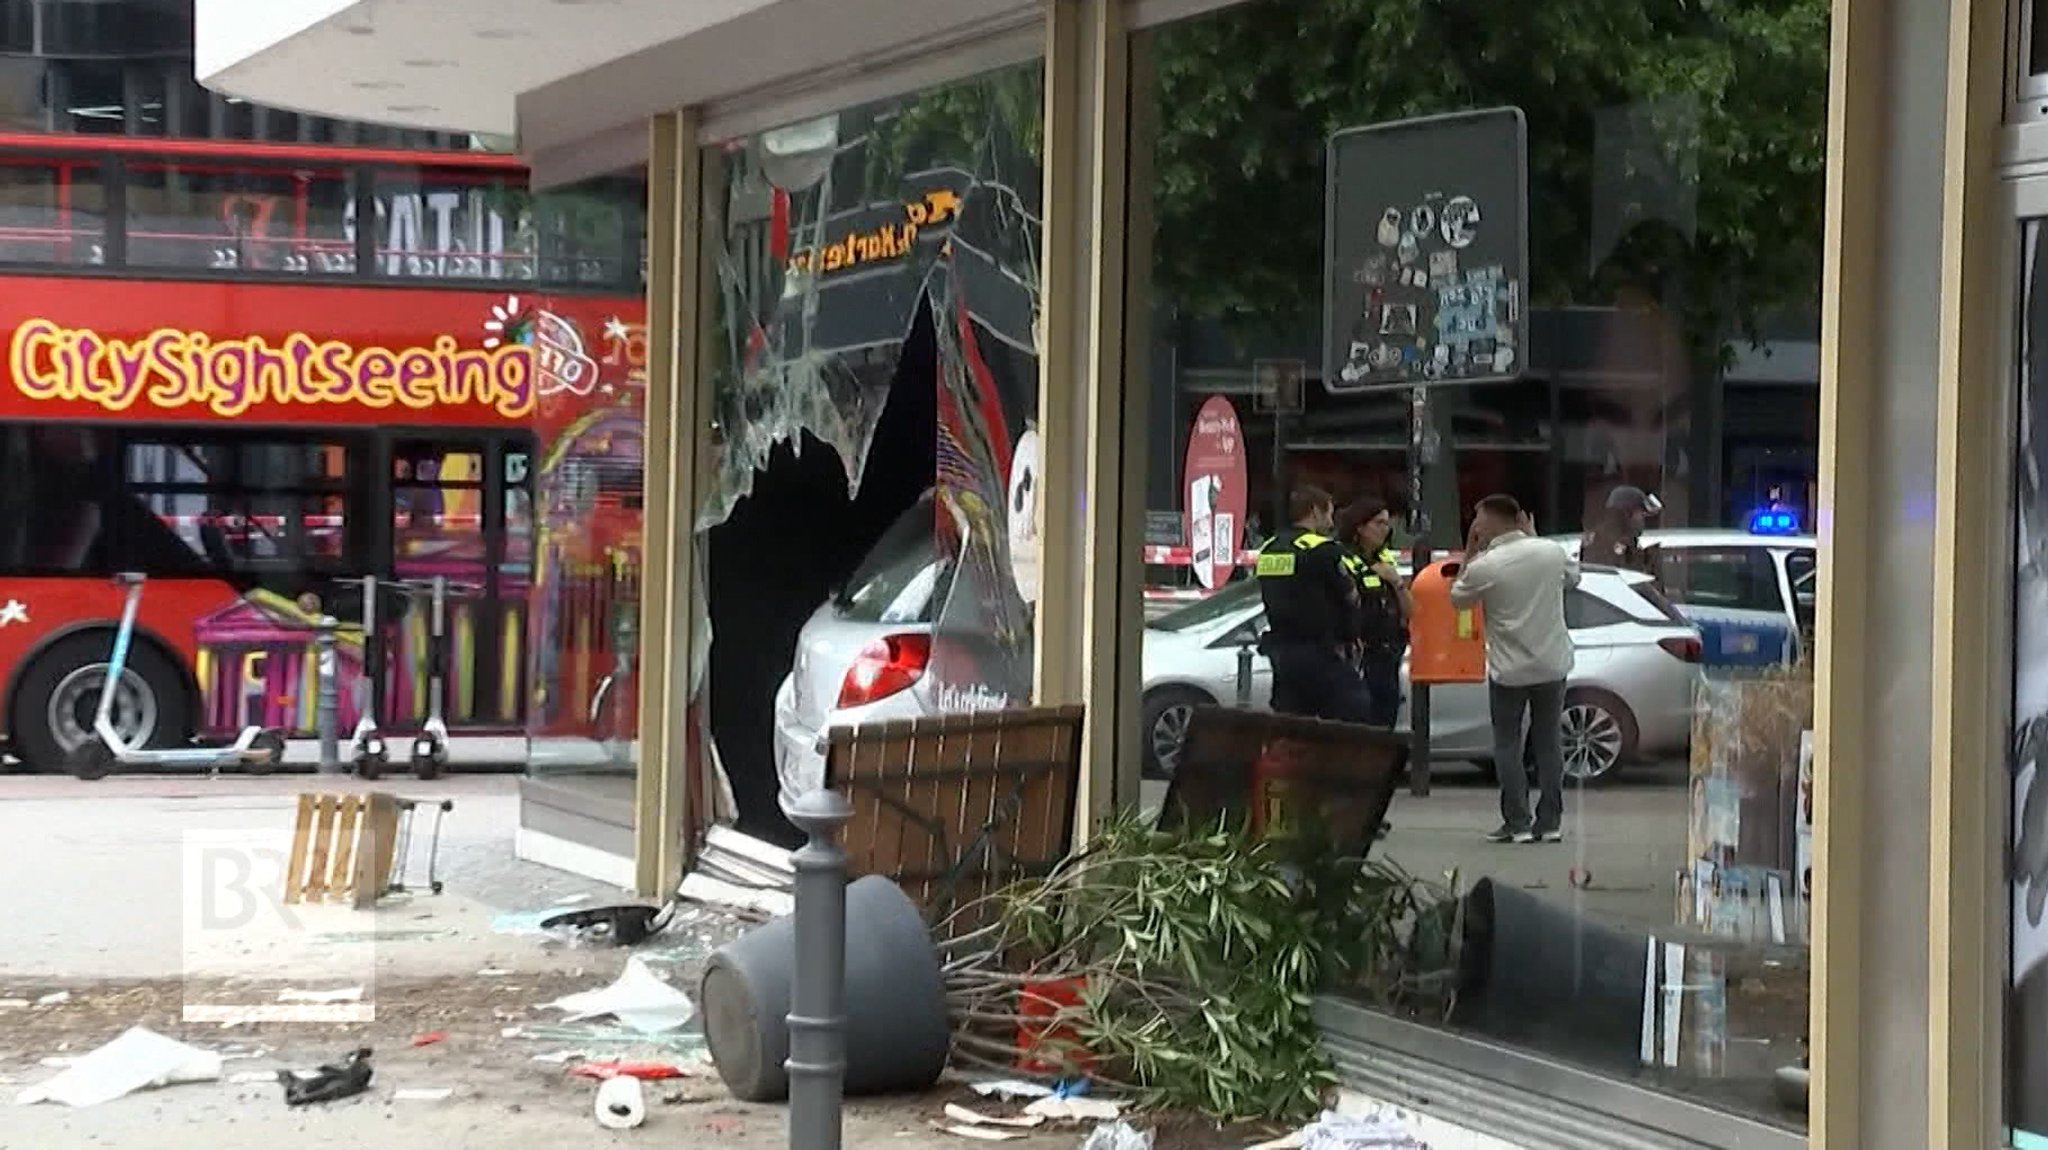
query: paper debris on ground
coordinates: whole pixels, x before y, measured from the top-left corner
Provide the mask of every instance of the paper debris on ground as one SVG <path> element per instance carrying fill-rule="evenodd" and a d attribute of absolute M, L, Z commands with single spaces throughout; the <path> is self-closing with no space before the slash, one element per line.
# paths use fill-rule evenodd
<path fill-rule="evenodd" d="M 531 1061 L 542 1064 L 563 1065 L 588 1058 L 587 1053 L 581 1051 L 563 1050 L 531 1056 Z"/>
<path fill-rule="evenodd" d="M 330 1004 L 361 1002 L 363 986 L 319 990 L 288 988 L 279 992 L 278 1001 L 282 1003 Z"/>
<path fill-rule="evenodd" d="M 641 1034 L 657 1034 L 678 1029 L 690 1021 L 696 1009 L 687 996 L 653 974 L 638 956 L 629 959 L 624 971 L 614 983 L 603 989 L 569 995 L 546 1005 L 565 1012 L 565 1022 L 576 1022 L 609 1015 L 627 1028 Z"/>
<path fill-rule="evenodd" d="M 1122 1116 L 1122 1104 L 1111 1100 L 1082 1097 L 1043 1097 L 1029 1104 L 1025 1109 L 1025 1114 L 1060 1121 L 1081 1121 L 1114 1122 Z"/>
<path fill-rule="evenodd" d="M 135 1027 L 76 1061 L 49 1081 L 25 1089 L 16 1097 L 17 1105 L 51 1101 L 74 1107 L 87 1107 L 116 1099 L 139 1089 L 217 1080 L 222 1076 L 221 1056 L 171 1039 L 140 1027 Z"/>
<path fill-rule="evenodd" d="M 1004 1142 L 1022 1139 L 1028 1136 L 1021 1132 L 980 1126 L 960 1125 L 956 1124 L 952 1125 L 934 1122 L 932 1127 L 942 1132 L 969 1139 L 994 1142 Z"/>
<path fill-rule="evenodd" d="M 1377 1108 L 1367 1113 L 1352 1115 L 1327 1110 L 1314 1122 L 1289 1137 L 1295 1141 L 1281 1140 L 1271 1144 L 1276 1150 L 1430 1150 L 1411 1124 L 1391 1108 Z"/>
<path fill-rule="evenodd" d="M 944 1108 L 945 1116 L 955 1122 L 970 1125 L 989 1125 L 1016 1128 L 1034 1128 L 1047 1121 L 1046 1116 L 1028 1113 L 1020 1116 L 1004 1116 L 990 1115 L 956 1104 L 949 1103 Z"/>
<path fill-rule="evenodd" d="M 441 1087 L 443 1088 L 402 1088 L 395 1091 L 392 1096 L 394 1101 L 415 1101 L 430 1102 L 447 1100 L 453 1093 L 453 1088 Z"/>
<path fill-rule="evenodd" d="M 479 977 L 504 977 L 515 973 L 510 969 L 495 967 L 485 967 L 476 972 Z"/>
<path fill-rule="evenodd" d="M 1004 1100 L 1018 1100 L 1051 1097 L 1054 1093 L 1053 1087 L 1022 1079 L 1002 1079 L 992 1081 L 971 1083 L 971 1088 L 981 1097 L 993 1097 Z"/>
<path fill-rule="evenodd" d="M 71 996 L 70 991 L 57 991 L 39 997 L 34 1004 L 39 1007 L 57 1005 L 70 1001 Z"/>
<path fill-rule="evenodd" d="M 1081 1145 L 1080 1150 L 1154 1150 L 1154 1133 L 1150 1131 L 1139 1131 L 1122 1121 L 1096 1126 Z"/>
<path fill-rule="evenodd" d="M 263 1085 L 274 1084 L 277 1080 L 276 1071 L 242 1071 L 230 1076 L 227 1081 L 233 1085 Z"/>

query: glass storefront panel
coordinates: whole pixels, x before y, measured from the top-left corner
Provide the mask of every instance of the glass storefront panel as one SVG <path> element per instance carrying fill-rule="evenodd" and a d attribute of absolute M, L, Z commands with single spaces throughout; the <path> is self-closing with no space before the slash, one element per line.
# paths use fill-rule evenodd
<path fill-rule="evenodd" d="M 1435 618 L 1369 570 L 1384 548 L 1405 584 L 1419 547 L 1457 561 L 1427 600 L 1490 645 L 1495 673 L 1542 690 L 1494 691 L 1481 653 L 1429 687 L 1427 794 L 1402 789 L 1368 854 L 1441 914 L 1366 925 L 1404 940 L 1398 953 L 1336 991 L 1367 1006 L 1795 1128 L 1803 1127 L 1811 890 L 1811 626 L 1817 557 L 1818 295 L 1821 269 L 1828 6 L 1804 1 L 1763 10 L 1505 7 L 1480 18 L 1329 0 L 1260 0 L 1133 35 L 1130 345 L 1137 349 L 1126 386 L 1147 389 L 1145 588 L 1125 608 L 1145 615 L 1139 740 L 1148 806 L 1163 802 L 1201 707 L 1275 709 L 1389 725 L 1411 738 L 1423 697 L 1412 682 L 1406 613 Z M 1326 635 L 1272 634 L 1264 598 L 1288 593 L 1257 552 L 1296 520 L 1288 499 L 1313 487 L 1329 495 L 1311 526 L 1357 552 L 1363 649 Z M 1539 601 L 1553 582 L 1563 610 L 1522 611 L 1473 582 L 1480 620 L 1437 598 L 1461 568 L 1480 502 L 1508 495 L 1535 540 L 1493 553 Z M 1563 779 L 1550 803 L 1542 797 L 1542 747 L 1556 746 Z M 1550 654 L 1533 680 L 1512 652 L 1534 643 Z M 1448 944 L 1423 947 L 1423 921 L 1453 924 Z M 1332 589 L 1315 609 L 1335 621 L 1347 611 Z M 1488 841 L 1503 824 L 1538 841 Z"/>
<path fill-rule="evenodd" d="M 707 562 L 699 608 L 709 625 L 708 694 L 697 700 L 748 831 L 785 835 L 780 803 L 822 783 L 818 734 L 834 724 L 1026 703 L 1030 696 L 1036 544 L 1030 493 L 1035 482 L 1043 67 L 1035 63 L 722 143 L 705 151 L 718 287 L 712 472 L 697 515 Z"/>
<path fill-rule="evenodd" d="M 590 776 L 594 791 L 624 805 L 639 765 L 637 733 L 642 636 L 638 621 L 644 526 L 643 450 L 648 353 L 644 295 L 525 295 L 507 295 L 485 324 L 492 347 L 501 341 L 531 346 L 538 398 L 531 442 L 507 448 L 501 463 L 503 480 L 486 510 L 506 524 L 501 584 L 520 593 L 507 596 L 508 632 L 522 635 L 528 687 L 525 719 L 533 774 Z M 645 175 L 632 172 L 533 197 L 517 194 L 522 205 L 601 198 L 619 211 L 643 215 Z M 628 221 L 636 235 L 644 231 L 636 217 Z"/>
<path fill-rule="evenodd" d="M 2041 860 L 2048 855 L 2048 782 L 2041 773 L 2048 756 L 2048 666 L 2041 637 L 2048 629 L 2048 566 L 2044 566 L 2044 538 L 2048 538 L 2048 432 L 2048 385 L 2048 302 L 2041 294 L 2048 281 L 2042 270 L 2048 247 L 2041 243 L 2042 223 L 2037 218 L 2021 225 L 2017 377 L 2019 426 L 2015 475 L 2012 717 L 2012 791 L 2010 993 L 2007 1021 L 2007 1115 L 2015 1145 L 2026 1149 L 2048 1146 L 2048 998 L 2048 870 Z"/>

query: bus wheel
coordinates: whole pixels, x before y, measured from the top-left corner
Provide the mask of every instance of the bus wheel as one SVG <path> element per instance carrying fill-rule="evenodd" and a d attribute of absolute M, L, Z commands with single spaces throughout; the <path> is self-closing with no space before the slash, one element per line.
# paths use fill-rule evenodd
<path fill-rule="evenodd" d="M 106 681 L 106 662 L 111 650 L 111 631 L 89 631 L 61 639 L 35 658 L 18 680 L 10 718 L 16 753 L 29 771 L 65 772 L 73 750 L 97 740 L 92 731 L 95 712 Z M 192 721 L 183 681 L 175 664 L 154 643 L 138 640 L 130 650 L 128 665 L 116 689 L 113 723 L 122 739 L 147 747 L 177 746 L 186 741 Z"/>

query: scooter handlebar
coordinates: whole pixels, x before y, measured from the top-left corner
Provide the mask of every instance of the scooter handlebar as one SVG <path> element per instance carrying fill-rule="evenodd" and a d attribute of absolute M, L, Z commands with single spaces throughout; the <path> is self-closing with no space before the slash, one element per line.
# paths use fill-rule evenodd
<path fill-rule="evenodd" d="M 436 584 L 433 579 L 405 579 L 390 581 L 386 584 L 411 595 L 432 595 Z M 448 580 L 441 584 L 445 594 L 451 596 L 481 595 L 485 588 L 480 584 Z"/>

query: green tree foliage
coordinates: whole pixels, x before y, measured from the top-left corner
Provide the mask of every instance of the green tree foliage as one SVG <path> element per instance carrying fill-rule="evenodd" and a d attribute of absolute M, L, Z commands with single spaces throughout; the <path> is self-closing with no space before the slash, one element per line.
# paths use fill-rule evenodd
<path fill-rule="evenodd" d="M 870 190 L 883 190 L 907 172 L 935 166 L 958 166 L 1014 186 L 1035 203 L 1038 189 L 1029 185 L 1041 178 L 1035 161 L 1042 156 L 1044 102 L 1041 67 L 1027 64 L 922 94 L 880 112 L 870 130 L 868 177 Z"/>
<path fill-rule="evenodd" d="M 1751 327 L 1761 310 L 1812 305 L 1819 287 L 1828 37 L 1828 0 L 1380 0 L 1268 0 L 1163 28 L 1154 41 L 1156 133 L 1153 188 L 1157 232 L 1155 287 L 1193 314 L 1216 316 L 1238 331 L 1297 331 L 1321 310 L 1325 141 L 1337 130 L 1429 114 L 1505 105 L 1521 107 L 1529 125 L 1532 291 L 1539 303 L 1607 303 L 1620 282 L 1680 291 L 1695 340 Z M 1677 109 L 1655 119 L 1667 155 L 1695 181 L 1697 228 L 1690 240 L 1671 229 L 1639 228 L 1596 272 L 1592 252 L 1596 112 L 1625 107 Z"/>
<path fill-rule="evenodd" d="M 1529 128 L 1531 293 L 1538 304 L 1609 304 L 1626 284 L 1682 308 L 1696 351 L 1710 355 L 1769 310 L 1812 308 L 1820 280 L 1829 0 L 1259 0 L 1164 27 L 1139 39 L 1152 73 L 1151 89 L 1132 93 L 1137 116 L 1153 118 L 1151 188 L 1156 233 L 1153 289 L 1191 316 L 1214 317 L 1239 334 L 1294 334 L 1315 326 L 1322 306 L 1325 145 L 1340 130 L 1417 116 L 1508 105 L 1522 109 Z M 1041 154 L 1041 72 L 1030 67 L 922 93 L 876 124 L 872 178 L 933 162 L 989 163 L 991 150 Z M 1596 151 L 1596 116 L 1626 110 L 1643 112 L 1662 160 L 1693 190 L 1691 235 L 1669 224 L 1630 228 L 1612 252 L 1593 252 L 1596 179 L 1614 180 Z"/>

